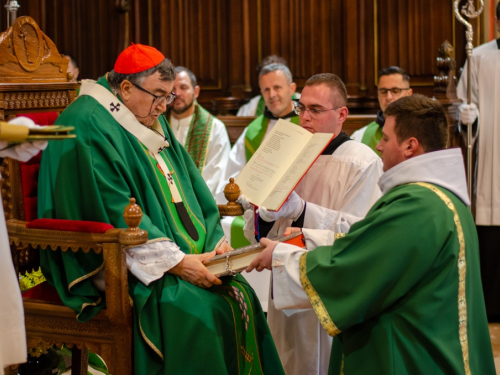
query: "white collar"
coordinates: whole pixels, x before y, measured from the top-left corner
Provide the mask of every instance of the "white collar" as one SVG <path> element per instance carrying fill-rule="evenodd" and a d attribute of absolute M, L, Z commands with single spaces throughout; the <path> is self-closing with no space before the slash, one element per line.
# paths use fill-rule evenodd
<path fill-rule="evenodd" d="M 464 162 L 461 149 L 456 148 L 442 150 L 426 153 L 409 159 L 393 167 L 382 175 L 377 183 L 384 194 L 393 188 L 400 185 L 416 182 L 425 182 L 437 185 L 450 191 L 463 201 L 465 205 L 470 206 L 470 201 L 468 193 L 465 172 Z"/>

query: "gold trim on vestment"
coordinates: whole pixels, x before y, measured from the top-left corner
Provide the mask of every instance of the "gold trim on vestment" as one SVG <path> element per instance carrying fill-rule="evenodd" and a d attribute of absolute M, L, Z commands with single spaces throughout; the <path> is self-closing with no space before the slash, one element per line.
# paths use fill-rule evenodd
<path fill-rule="evenodd" d="M 98 268 L 90 273 L 79 278 L 70 283 L 68 287 L 68 291 L 70 291 L 73 286 L 80 282 L 93 276 L 99 272 L 104 268 L 104 261 Z"/>
<path fill-rule="evenodd" d="M 198 218 L 192 211 L 189 206 L 180 181 L 178 178 L 178 186 L 177 187 L 182 199 L 185 204 L 186 210 L 190 212 L 192 216 L 200 225 L 205 234 L 207 233 L 205 227 Z M 173 177 L 174 173 L 174 169 L 167 155 L 165 155 L 166 163 L 170 164 L 168 167 L 172 170 L 171 174 Z M 174 182 L 175 184 L 175 179 Z"/>
<path fill-rule="evenodd" d="M 198 254 L 196 247 L 196 244 L 192 242 L 192 239 L 184 235 L 177 225 L 176 221 L 168 203 L 168 201 L 166 197 L 160 181 L 156 173 L 156 167 L 153 163 L 150 157 L 149 158 L 150 154 L 146 147 L 140 142 L 141 146 L 143 146 L 143 149 L 146 155 L 147 159 L 150 163 L 153 170 L 154 175 L 156 178 L 160 189 L 164 198 L 165 204 L 173 220 L 172 220 L 177 230 L 177 233 L 183 237 L 186 241 L 190 249 L 190 253 L 193 253 Z"/>
<path fill-rule="evenodd" d="M 459 338 L 462 351 L 465 373 L 467 375 L 471 374 L 469 362 L 469 354 L 467 328 L 467 311 L 465 285 L 466 283 L 466 266 L 465 243 L 464 235 L 459 216 L 453 203 L 443 192 L 434 186 L 428 183 L 419 182 L 415 184 L 429 189 L 438 195 L 452 212 L 457 232 L 460 249 L 459 248 L 458 261 L 457 263 L 459 274 L 458 303 L 459 319 Z"/>
<path fill-rule="evenodd" d="M 162 353 L 160 351 L 147 337 L 142 328 L 141 321 L 141 316 L 139 316 L 139 326 L 141 333 L 141 334 L 148 345 L 154 350 L 156 354 L 158 354 L 163 361 L 164 361 L 164 357 Z"/>
<path fill-rule="evenodd" d="M 77 320 L 81 314 L 86 307 L 91 306 L 96 306 L 101 303 L 102 299 L 103 298 L 99 298 L 96 302 L 92 303 L 84 303 L 81 307 L 80 311 L 76 316 Z"/>
<path fill-rule="evenodd" d="M 344 238 L 346 234 L 344 233 L 335 233 L 334 236 L 335 240 L 337 240 L 341 238 Z"/>
<path fill-rule="evenodd" d="M 341 332 L 336 326 L 333 322 L 319 296 L 308 279 L 306 269 L 306 257 L 308 253 L 306 251 L 300 258 L 299 268 L 300 272 L 300 280 L 303 287 L 317 316 L 318 316 L 320 323 L 330 336 L 335 336 L 341 333 Z"/>
<path fill-rule="evenodd" d="M 217 250 L 222 244 L 226 239 L 226 237 L 224 234 L 223 236 L 216 245 L 214 249 L 215 250 Z"/>

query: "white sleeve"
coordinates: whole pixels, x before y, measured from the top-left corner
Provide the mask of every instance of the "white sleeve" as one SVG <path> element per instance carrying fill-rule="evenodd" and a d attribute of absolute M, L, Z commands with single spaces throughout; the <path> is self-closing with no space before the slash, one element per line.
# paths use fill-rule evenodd
<path fill-rule="evenodd" d="M 338 233 L 347 233 L 349 230 L 351 225 L 363 218 L 360 216 L 352 215 L 346 212 L 343 212 L 330 209 L 308 202 L 306 208 L 304 222 L 304 228 L 325 229 Z"/>
<path fill-rule="evenodd" d="M 289 309 L 306 309 L 311 307 L 308 297 L 303 288 L 300 279 L 299 263 L 301 255 L 308 251 L 291 245 L 280 243 L 274 248 L 272 259 L 272 295 L 275 306 L 278 310 Z"/>
<path fill-rule="evenodd" d="M 231 150 L 229 155 L 229 159 L 226 170 L 226 179 L 228 182 L 230 177 L 236 178 L 246 164 L 245 141 L 245 136 L 247 128 L 245 129 L 233 146 Z"/>
<path fill-rule="evenodd" d="M 361 143 L 365 132 L 367 128 L 367 126 L 365 126 L 353 132 L 351 136 L 350 137 L 351 139 Z"/>
<path fill-rule="evenodd" d="M 183 259 L 185 255 L 175 243 L 167 239 L 159 239 L 150 241 L 145 244 L 126 248 L 126 259 L 128 270 L 143 283 L 148 286 L 151 282 L 161 278 L 163 274 L 175 266 Z"/>
<path fill-rule="evenodd" d="M 202 175 L 213 196 L 215 197 L 218 204 L 223 204 L 227 203 L 223 195 L 219 197 L 218 192 L 223 191 L 225 184 L 227 184 L 224 179 L 230 152 L 230 142 L 225 125 L 219 120 L 215 118 L 210 136 L 205 164 Z"/>
<path fill-rule="evenodd" d="M 258 104 L 260 100 L 260 95 L 257 96 L 252 98 L 249 102 L 244 105 L 240 107 L 237 113 L 237 116 L 256 116 L 256 112 Z"/>
<path fill-rule="evenodd" d="M 475 104 L 479 110 L 478 89 L 478 64 L 480 57 L 478 56 L 474 56 L 474 50 L 471 59 L 471 102 Z M 466 60 L 463 69 L 463 71 L 457 86 L 457 97 L 467 104 L 467 68 L 468 64 Z"/>
<path fill-rule="evenodd" d="M 370 150 L 373 154 L 373 159 L 365 167 L 358 171 L 352 176 L 346 178 L 350 178 L 349 185 L 343 198 L 342 206 L 338 209 L 345 215 L 349 214 L 351 219 L 357 217 L 364 218 L 373 205 L 382 195 L 377 182 L 383 173 L 381 158 Z"/>

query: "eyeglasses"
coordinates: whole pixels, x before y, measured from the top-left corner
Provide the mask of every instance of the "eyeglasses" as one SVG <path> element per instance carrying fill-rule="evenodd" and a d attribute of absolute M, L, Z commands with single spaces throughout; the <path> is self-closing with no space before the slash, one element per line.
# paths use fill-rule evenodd
<path fill-rule="evenodd" d="M 142 91 L 149 94 L 150 95 L 154 97 L 152 105 L 157 106 L 162 105 L 166 100 L 166 105 L 170 104 L 175 100 L 176 96 L 177 95 L 173 92 L 166 96 L 158 96 L 152 93 L 138 85 L 132 82 L 131 82 L 133 86 Z"/>
<path fill-rule="evenodd" d="M 306 109 L 303 105 L 296 103 L 294 103 L 294 111 L 297 115 L 304 114 L 305 114 L 308 110 L 311 116 L 315 116 L 319 115 L 324 112 L 332 110 L 336 110 L 342 107 L 343 106 L 334 107 L 336 108 L 326 109 L 320 109 L 312 108 Z"/>
<path fill-rule="evenodd" d="M 379 88 L 378 91 L 379 94 L 385 96 L 390 91 L 392 95 L 399 95 L 404 90 L 408 90 L 411 88 L 402 88 L 395 87 L 391 88 Z"/>

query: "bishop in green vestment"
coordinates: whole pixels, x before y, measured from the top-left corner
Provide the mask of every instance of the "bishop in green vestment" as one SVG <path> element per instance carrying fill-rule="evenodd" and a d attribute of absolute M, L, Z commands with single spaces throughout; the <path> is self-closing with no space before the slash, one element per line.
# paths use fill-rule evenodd
<path fill-rule="evenodd" d="M 399 99 L 388 107 L 383 138 L 377 147 L 381 153 L 385 172 L 379 181 L 383 196 L 374 205 L 364 219 L 352 225 L 349 233 L 343 235 L 325 231 L 303 230 L 309 250 L 318 245 L 330 245 L 309 251 L 267 240 L 262 241 L 267 247 L 249 267 L 268 268 L 273 272 L 273 294 L 276 307 L 280 309 L 299 308 L 313 308 L 324 329 L 334 337 L 329 370 L 329 374 L 471 374 L 494 375 L 495 371 L 479 271 L 478 244 L 473 218 L 468 207 L 470 203 L 467 192 L 464 167 L 460 149 L 446 149 L 447 121 L 443 110 L 438 103 L 419 94 Z"/>
<path fill-rule="evenodd" d="M 243 374 L 282 373 L 282 368 L 261 308 L 253 291 L 242 276 L 220 280 L 208 272 L 200 261 L 210 257 L 209 252 L 227 247 L 220 224 L 217 206 L 191 157 L 176 140 L 162 113 L 175 96 L 171 93 L 175 76 L 174 67 L 160 52 L 151 47 L 132 45 L 119 56 L 113 71 L 96 82 L 84 82 L 78 99 L 67 108 L 58 119 L 57 123 L 75 126 L 77 138 L 52 144 L 43 155 L 39 183 L 39 217 L 107 222 L 117 227 L 126 227 L 122 214 L 130 197 L 135 197 L 144 214 L 140 227 L 148 231 L 150 240 L 144 245 L 127 250 L 127 263 L 129 270 L 129 289 L 134 311 L 134 365 L 136 374 Z M 87 321 L 104 307 L 104 295 L 97 281 L 104 265 L 102 255 L 54 251 L 41 251 L 42 270 L 49 283 L 55 286 L 64 303 L 75 310 L 78 320 Z"/>

